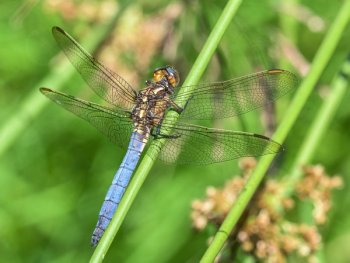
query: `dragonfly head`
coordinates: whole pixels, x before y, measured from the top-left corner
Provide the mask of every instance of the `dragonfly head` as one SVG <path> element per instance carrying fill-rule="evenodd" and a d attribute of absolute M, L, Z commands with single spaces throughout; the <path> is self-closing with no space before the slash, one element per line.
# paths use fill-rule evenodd
<path fill-rule="evenodd" d="M 157 68 L 154 70 L 153 77 L 154 82 L 158 82 L 164 79 L 168 83 L 171 85 L 171 88 L 175 88 L 178 84 L 180 80 L 179 75 L 176 69 L 170 66 L 167 66 L 163 67 Z"/>

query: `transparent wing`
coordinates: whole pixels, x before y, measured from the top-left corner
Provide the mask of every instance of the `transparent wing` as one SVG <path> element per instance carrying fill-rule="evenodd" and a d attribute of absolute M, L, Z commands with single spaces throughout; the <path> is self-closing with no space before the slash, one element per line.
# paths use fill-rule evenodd
<path fill-rule="evenodd" d="M 107 108 L 100 105 L 85 101 L 66 94 L 54 91 L 47 88 L 41 88 L 40 91 L 46 96 L 57 104 L 80 117 L 84 119 L 90 123 L 106 136 L 114 143 L 124 148 L 127 148 L 133 129 L 133 125 L 130 117 L 130 113 L 124 111 L 112 109 Z"/>
<path fill-rule="evenodd" d="M 121 77 L 104 66 L 96 60 L 86 51 L 67 33 L 59 27 L 53 27 L 52 30 L 53 36 L 60 47 L 88 85 L 102 98 L 114 105 L 123 109 L 129 110 L 134 106 L 136 97 L 136 91 Z"/>
<path fill-rule="evenodd" d="M 162 124 L 162 127 L 173 129 L 169 139 L 167 139 L 164 146 L 162 147 L 159 158 L 164 161 L 170 163 L 176 162 L 182 164 L 207 164 L 226 161 L 242 157 L 253 156 L 258 156 L 275 153 L 279 152 L 283 147 L 279 144 L 264 136 L 252 133 L 222 130 L 203 127 L 195 125 L 186 124 L 178 122 L 174 127 L 165 123 Z"/>
<path fill-rule="evenodd" d="M 297 86 L 298 81 L 295 75 L 287 71 L 278 69 L 274 69 L 253 74 L 230 80 L 221 82 L 207 83 L 196 85 L 189 88 L 194 92 L 181 92 L 176 96 L 176 100 L 185 101 L 189 100 L 180 116 L 181 119 L 207 119 L 224 118 L 239 115 L 260 107 L 267 103 L 275 100 L 284 95 Z"/>

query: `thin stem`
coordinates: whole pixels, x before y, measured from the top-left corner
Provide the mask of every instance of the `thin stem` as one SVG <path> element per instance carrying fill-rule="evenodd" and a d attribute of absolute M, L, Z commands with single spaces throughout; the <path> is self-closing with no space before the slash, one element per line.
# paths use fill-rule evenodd
<path fill-rule="evenodd" d="M 322 72 L 325 68 L 334 51 L 336 46 L 340 39 L 341 35 L 349 21 L 350 15 L 350 0 L 346 0 L 343 5 L 318 51 L 315 57 L 309 73 L 302 83 L 295 96 L 282 122 L 273 137 L 273 139 L 279 142 L 283 142 L 291 129 L 313 89 Z M 261 157 L 261 158 L 254 172 L 251 176 L 242 190 L 236 201 L 219 230 L 216 234 L 212 242 L 201 259 L 201 262 L 213 262 L 225 243 L 229 235 L 245 209 L 258 187 L 275 156 L 272 155 Z"/>
<path fill-rule="evenodd" d="M 297 36 L 298 28 L 298 24 L 299 24 L 295 19 L 295 14 L 297 12 L 296 8 L 297 9 L 299 4 L 299 0 L 289 0 L 287 1 L 282 1 L 278 2 L 280 13 L 279 11 L 280 17 L 279 15 L 280 26 L 283 36 L 285 37 L 291 42 L 292 42 L 295 46 L 298 41 L 298 34 Z M 281 57 L 281 59 L 280 64 L 279 62 L 280 67 L 285 69 L 290 66 L 290 64 L 287 58 Z M 294 14 L 294 15 L 288 15 L 286 10 L 291 10 L 289 9 L 295 10 L 290 12 Z M 281 35 L 279 41 L 280 42 L 280 46 L 284 45 L 283 44 L 283 39 Z"/>
<path fill-rule="evenodd" d="M 295 14 L 299 5 L 299 0 L 286 0 L 288 1 L 278 2 L 280 11 L 280 16 L 279 18 L 281 27 L 284 34 L 288 39 L 294 43 L 297 43 L 297 29 L 298 24 L 296 20 L 295 19 Z M 289 10 L 292 9 L 292 13 L 294 13 L 294 15 L 287 15 L 287 10 Z"/>
<path fill-rule="evenodd" d="M 332 119 L 341 101 L 344 97 L 349 80 L 350 74 L 350 52 L 349 57 L 344 63 L 340 71 L 333 80 L 331 85 L 332 89 L 330 94 L 326 98 L 315 119 L 311 125 L 297 155 L 297 157 L 292 166 L 291 172 L 289 173 L 288 180 L 288 186 L 289 192 L 291 192 L 302 173 L 300 167 L 305 164 L 309 163 L 322 137 L 327 130 Z"/>
<path fill-rule="evenodd" d="M 127 213 L 132 203 L 146 178 L 156 159 L 160 149 L 166 140 L 161 139 L 153 141 L 135 173 L 118 207 L 118 211 L 117 212 L 103 236 L 89 262 L 101 262 L 108 250 Z M 184 83 L 183 86 L 188 86 L 198 83 L 198 82 L 215 51 L 225 31 L 229 25 L 242 1 L 243 0 L 229 0 L 217 22 L 208 38 L 195 62 Z M 173 111 L 168 114 L 169 116 L 174 123 L 178 116 Z M 188 92 L 191 87 L 187 87 L 186 90 L 182 90 L 179 92 Z M 180 102 L 176 101 L 180 106 L 184 101 Z"/>

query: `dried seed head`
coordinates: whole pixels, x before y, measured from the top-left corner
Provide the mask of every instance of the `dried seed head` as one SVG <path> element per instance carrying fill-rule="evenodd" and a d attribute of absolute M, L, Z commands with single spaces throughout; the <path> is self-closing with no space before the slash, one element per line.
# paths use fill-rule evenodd
<path fill-rule="evenodd" d="M 255 202 L 249 206 L 249 215 L 242 227 L 237 232 L 237 236 L 232 236 L 232 240 L 237 240 L 241 245 L 241 249 L 247 253 L 251 254 L 265 262 L 286 262 L 288 255 L 297 254 L 301 257 L 306 258 L 308 262 L 317 263 L 317 258 L 314 256 L 316 251 L 320 248 L 321 241 L 321 237 L 316 226 L 311 226 L 301 223 L 300 224 L 288 221 L 283 215 L 283 211 L 291 210 L 294 206 L 294 200 L 285 195 L 286 190 L 285 183 L 277 181 L 269 178 L 255 199 Z M 248 161 L 241 161 L 242 177 L 236 177 L 225 183 L 224 189 L 219 189 L 211 187 L 207 188 L 207 199 L 200 201 L 196 201 L 192 204 L 193 212 L 192 211 L 194 225 L 197 229 L 201 229 L 210 222 L 216 225 L 220 225 L 240 192 L 249 176 L 253 162 L 250 158 Z M 313 216 L 317 224 L 324 223 L 327 219 L 326 215 L 331 207 L 330 195 L 332 190 L 341 186 L 342 182 L 341 178 L 337 176 L 331 177 L 327 176 L 322 166 L 304 167 L 305 176 L 296 187 L 296 196 L 302 199 L 309 198 L 312 202 L 314 206 Z"/>

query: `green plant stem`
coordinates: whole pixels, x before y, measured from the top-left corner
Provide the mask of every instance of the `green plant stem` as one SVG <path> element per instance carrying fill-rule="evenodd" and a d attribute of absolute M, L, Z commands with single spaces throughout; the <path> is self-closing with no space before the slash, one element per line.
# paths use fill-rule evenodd
<path fill-rule="evenodd" d="M 287 38 L 294 43 L 298 43 L 297 42 L 298 35 L 297 37 L 298 22 L 295 19 L 295 13 L 293 17 L 293 15 L 287 15 L 286 9 L 287 10 L 294 9 L 294 12 L 297 12 L 298 5 L 300 4 L 298 0 L 288 0 L 286 1 L 280 2 L 278 3 L 282 6 L 279 8 L 283 8 L 283 9 L 282 13 L 280 10 L 280 17 L 279 19 L 282 30 Z"/>
<path fill-rule="evenodd" d="M 285 190 L 283 194 L 286 196 L 291 196 L 299 179 L 302 177 L 302 171 L 301 167 L 306 164 L 309 163 L 330 123 L 347 90 L 347 87 L 349 83 L 350 71 L 350 52 L 348 58 L 344 63 L 339 73 L 334 78 L 331 84 L 332 89 L 324 101 L 315 119 L 308 130 L 305 138 L 297 154 L 293 164 L 291 170 L 285 178 Z M 324 256 L 320 249 L 316 254 L 316 255 L 320 262 L 325 262 L 321 260 Z"/>
<path fill-rule="evenodd" d="M 346 0 L 340 10 L 337 16 L 318 51 L 311 66 L 309 73 L 302 83 L 293 99 L 289 108 L 282 122 L 273 137 L 274 141 L 283 142 L 294 124 L 312 90 L 331 57 L 340 38 L 349 21 L 350 15 L 350 0 Z M 261 158 L 256 168 L 238 197 L 234 205 L 227 216 L 201 260 L 202 263 L 213 262 L 225 243 L 229 235 L 242 214 L 259 185 L 268 169 L 269 166 L 274 159 L 273 155 L 261 157 Z"/>
<path fill-rule="evenodd" d="M 95 250 L 89 262 L 101 262 L 106 254 L 128 211 L 132 203 L 146 178 L 156 159 L 160 149 L 166 140 L 160 139 L 153 141 L 143 158 L 133 177 L 118 207 L 118 210 Z M 183 85 L 188 87 L 179 91 L 181 92 L 188 92 L 192 88 L 187 86 L 197 84 L 215 51 L 225 31 L 232 20 L 242 1 L 243 0 L 229 0 L 226 5 L 221 15 L 208 38 L 195 62 Z M 175 122 L 178 116 L 173 111 L 168 114 L 173 122 Z M 180 106 L 183 105 L 184 101 L 176 101 Z"/>
<path fill-rule="evenodd" d="M 281 2 L 283 1 L 278 2 L 283 11 L 280 11 L 279 20 L 280 22 L 280 26 L 283 36 L 287 38 L 289 41 L 295 45 L 298 41 L 298 35 L 297 35 L 299 23 L 295 20 L 295 13 L 293 17 L 293 15 L 288 15 L 286 11 L 287 10 L 292 9 L 297 10 L 299 3 L 300 5 L 299 0 L 289 0 Z M 282 57 L 280 63 L 279 62 L 280 67 L 285 69 L 290 66 L 290 64 L 287 58 Z M 283 39 L 280 39 L 279 43 L 283 43 Z M 282 38 L 282 36 L 279 37 Z"/>
<path fill-rule="evenodd" d="M 287 194 L 291 192 L 295 185 L 298 180 L 301 176 L 301 166 L 309 163 L 320 141 L 327 129 L 340 103 L 344 97 L 349 80 L 350 76 L 350 52 L 348 58 L 344 63 L 339 74 L 338 73 L 332 82 L 330 93 L 325 99 L 323 104 L 318 113 L 315 119 L 311 125 L 308 131 L 304 141 L 301 146 L 296 158 L 293 164 L 287 180 L 288 185 Z"/>
<path fill-rule="evenodd" d="M 42 96 L 42 95 L 37 88 L 46 86 L 49 84 L 57 89 L 62 88 L 64 84 L 69 80 L 75 70 L 73 66 L 69 65 L 70 63 L 65 58 L 65 62 L 55 66 L 53 70 L 49 74 L 49 75 L 40 81 L 29 95 L 25 98 L 17 109 L 6 122 L 5 121 L 0 129 L 0 157 L 11 146 L 30 123 L 41 111 L 50 101 Z M 120 13 L 112 18 L 109 22 L 98 27 L 89 34 L 89 37 L 83 41 L 83 46 L 90 50 L 96 48 L 105 38 L 109 32 L 111 27 L 115 24 L 116 20 Z M 52 30 L 48 30 L 49 33 Z"/>

